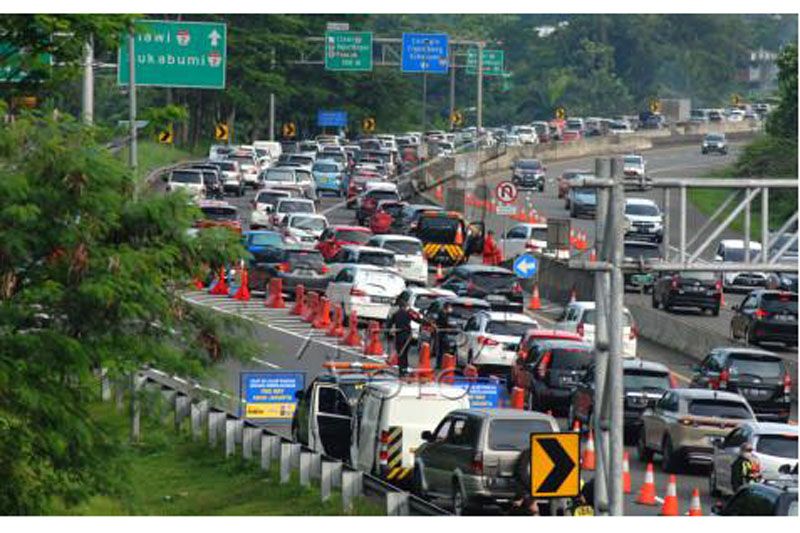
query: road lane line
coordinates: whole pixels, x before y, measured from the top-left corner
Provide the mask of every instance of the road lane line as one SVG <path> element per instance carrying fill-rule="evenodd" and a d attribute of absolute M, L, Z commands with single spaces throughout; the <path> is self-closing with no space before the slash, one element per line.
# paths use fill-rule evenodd
<path fill-rule="evenodd" d="M 251 360 L 259 364 L 275 369 L 279 369 L 283 368 L 278 365 L 253 357 Z"/>

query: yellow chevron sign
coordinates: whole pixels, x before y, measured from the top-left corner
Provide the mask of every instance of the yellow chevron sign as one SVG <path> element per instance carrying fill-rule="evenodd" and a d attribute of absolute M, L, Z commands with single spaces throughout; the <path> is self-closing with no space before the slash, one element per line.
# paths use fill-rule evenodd
<path fill-rule="evenodd" d="M 452 244 L 448 244 L 428 243 L 423 245 L 423 251 L 427 259 L 432 259 L 443 249 L 454 260 L 460 260 L 464 255 L 463 249 L 460 245 Z"/>

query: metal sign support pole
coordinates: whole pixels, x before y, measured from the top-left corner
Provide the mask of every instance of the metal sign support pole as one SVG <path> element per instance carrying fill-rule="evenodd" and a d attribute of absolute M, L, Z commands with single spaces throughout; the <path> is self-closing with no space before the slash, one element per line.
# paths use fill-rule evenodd
<path fill-rule="evenodd" d="M 451 122 L 451 131 L 452 129 L 452 118 L 455 112 L 455 80 L 456 68 L 455 61 L 454 50 L 451 45 L 448 54 L 449 61 L 450 75 L 450 109 L 449 115 Z"/>
<path fill-rule="evenodd" d="M 423 71 L 422 78 L 422 131 L 424 132 L 426 128 L 426 113 L 427 91 L 427 73 Z"/>
<path fill-rule="evenodd" d="M 269 140 L 274 142 L 275 138 L 275 95 L 272 91 L 269 98 Z M 274 47 L 271 52 L 271 69 L 273 72 L 275 68 L 276 58 L 276 52 Z"/>
<path fill-rule="evenodd" d="M 82 91 L 82 116 L 84 124 L 89 125 L 93 124 L 94 98 L 94 58 L 93 37 L 90 36 L 84 46 L 83 76 Z"/>
<path fill-rule="evenodd" d="M 670 227 L 671 223 L 670 208 L 670 189 L 665 188 L 663 191 L 663 211 L 664 217 L 663 226 L 662 255 L 665 260 L 669 260 L 670 254 L 670 242 L 671 232 Z"/>
<path fill-rule="evenodd" d="M 130 142 L 129 165 L 134 174 L 134 180 L 137 167 L 137 144 L 136 121 L 136 102 L 135 55 L 135 39 L 133 29 L 131 28 L 128 39 L 129 71 L 129 82 L 128 86 L 129 96 L 129 110 Z M 134 201 L 138 193 L 138 184 L 135 180 L 134 185 Z"/>
<path fill-rule="evenodd" d="M 762 247 L 761 262 L 765 264 L 767 263 L 767 257 L 769 254 L 769 189 L 765 187 L 761 189 L 761 243 Z"/>
<path fill-rule="evenodd" d="M 745 209 L 744 218 L 744 233 L 745 263 L 750 263 L 750 259 L 751 255 L 750 253 L 751 243 L 751 203 L 752 202 L 748 201 Z M 746 195 L 750 195 L 752 189 L 746 189 Z"/>
<path fill-rule="evenodd" d="M 480 139 L 480 130 L 482 129 L 483 117 L 483 56 L 484 44 L 482 41 L 478 43 L 477 68 L 477 107 L 476 126 L 478 130 L 478 136 Z"/>

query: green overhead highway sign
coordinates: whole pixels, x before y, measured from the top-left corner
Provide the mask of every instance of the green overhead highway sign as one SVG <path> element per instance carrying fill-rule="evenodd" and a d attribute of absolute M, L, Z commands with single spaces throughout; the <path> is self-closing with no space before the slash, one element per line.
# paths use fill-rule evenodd
<path fill-rule="evenodd" d="M 134 33 L 136 84 L 147 86 L 178 87 L 209 89 L 225 89 L 227 55 L 226 51 L 227 41 L 226 25 L 221 23 L 151 20 L 143 20 L 136 23 Z M 127 37 L 123 37 L 118 55 L 118 84 L 126 86 L 129 80 L 129 69 Z"/>
<path fill-rule="evenodd" d="M 2 58 L 2 64 L 0 64 L 0 83 L 17 83 L 26 81 L 32 71 L 38 71 L 45 67 L 52 66 L 53 60 L 52 55 L 47 53 L 41 53 L 34 56 L 20 52 L 15 46 L 5 42 L 0 42 L 0 58 Z"/>
<path fill-rule="evenodd" d="M 325 35 L 325 69 L 336 71 L 371 71 L 373 66 L 372 53 L 372 32 L 328 31 Z"/>
<path fill-rule="evenodd" d="M 503 69 L 504 63 L 504 50 L 493 50 L 483 49 L 483 76 L 501 76 L 505 73 Z M 469 48 L 467 56 L 467 63 L 466 70 L 468 75 L 475 75 L 477 72 L 478 54 L 476 48 Z"/>

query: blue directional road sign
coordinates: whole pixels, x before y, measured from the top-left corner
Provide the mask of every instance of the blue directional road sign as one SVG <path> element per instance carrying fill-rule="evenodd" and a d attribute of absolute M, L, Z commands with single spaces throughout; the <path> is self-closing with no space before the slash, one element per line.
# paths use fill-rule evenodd
<path fill-rule="evenodd" d="M 334 111 L 318 110 L 317 119 L 317 123 L 318 127 L 346 127 L 348 124 L 348 114 L 344 111 Z"/>
<path fill-rule="evenodd" d="M 449 64 L 448 53 L 448 46 L 449 40 L 447 34 L 415 34 L 404 33 L 402 41 L 402 71 L 407 72 L 436 73 L 443 74 L 447 73 Z"/>
<path fill-rule="evenodd" d="M 524 279 L 531 278 L 536 272 L 538 264 L 537 259 L 529 254 L 522 254 L 514 261 L 513 268 L 517 277 Z"/>

